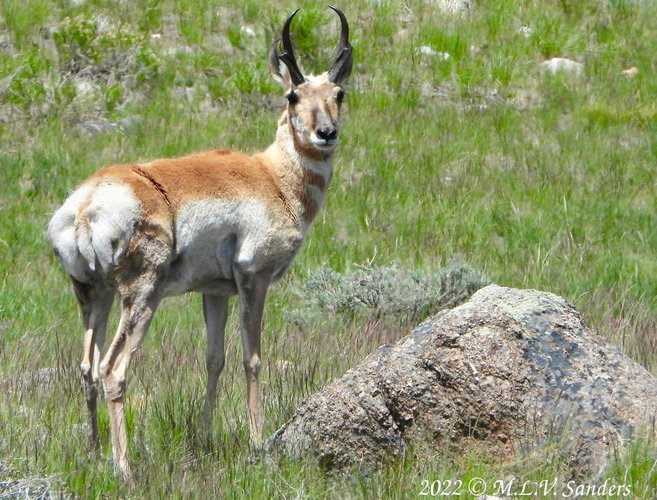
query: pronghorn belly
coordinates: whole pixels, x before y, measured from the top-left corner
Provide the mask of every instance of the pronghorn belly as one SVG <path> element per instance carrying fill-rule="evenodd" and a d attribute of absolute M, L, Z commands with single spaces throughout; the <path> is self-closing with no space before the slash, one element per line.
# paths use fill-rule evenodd
<path fill-rule="evenodd" d="M 141 203 L 130 188 L 123 183 L 102 181 L 97 183 L 86 183 L 75 190 L 53 216 L 48 227 L 48 237 L 58 259 L 66 271 L 77 280 L 83 282 L 93 281 L 98 276 L 105 277 L 109 275 L 116 264 L 126 252 L 141 213 Z"/>
<path fill-rule="evenodd" d="M 207 227 L 203 238 L 193 242 L 178 253 L 171 266 L 164 288 L 164 295 L 178 295 L 190 291 L 228 295 L 236 294 L 236 287 L 233 279 L 231 264 L 235 251 L 236 236 L 229 232 L 219 231 L 213 232 Z M 214 239 L 210 238 L 210 234 L 214 234 Z"/>
<path fill-rule="evenodd" d="M 190 291 L 213 292 L 226 295 L 237 293 L 233 272 L 236 265 L 246 271 L 256 273 L 263 270 L 281 267 L 282 260 L 286 268 L 294 255 L 289 250 L 292 238 L 280 226 L 262 201 L 254 199 L 237 200 L 198 200 L 187 203 L 178 213 L 176 219 L 176 253 L 165 287 L 165 295 L 175 295 Z"/>

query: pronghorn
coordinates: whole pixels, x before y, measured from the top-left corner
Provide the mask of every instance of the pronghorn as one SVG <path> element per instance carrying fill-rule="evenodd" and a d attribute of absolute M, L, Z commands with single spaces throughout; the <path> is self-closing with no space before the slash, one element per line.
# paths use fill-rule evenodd
<path fill-rule="evenodd" d="M 127 481 L 131 480 L 124 409 L 126 374 L 130 360 L 142 341 L 161 299 L 195 290 L 203 294 L 203 311 L 207 332 L 207 365 L 208 379 L 204 414 L 205 426 L 210 426 L 216 395 L 217 379 L 224 366 L 224 335 L 230 295 L 238 295 L 244 369 L 246 374 L 250 440 L 253 446 L 261 445 L 263 420 L 259 382 L 261 326 L 265 296 L 271 283 L 281 278 L 294 259 L 325 196 L 332 173 L 332 158 L 339 141 L 340 109 L 344 94 L 342 85 L 351 72 L 353 58 L 346 17 L 339 9 L 331 7 L 340 18 L 341 34 L 336 57 L 331 69 L 319 76 L 304 76 L 296 63 L 290 38 L 290 25 L 299 8 L 286 19 L 280 39 L 274 43 L 269 59 L 271 74 L 284 87 L 287 105 L 278 123 L 275 140 L 266 150 L 249 156 L 233 150 L 212 150 L 172 159 L 104 167 L 80 185 L 55 213 L 48 227 L 48 237 L 61 264 L 70 276 L 81 311 L 85 331 L 81 369 L 90 423 L 90 438 L 93 446 L 99 446 L 96 404 L 100 379 L 108 405 L 114 468 Z M 110 310 L 116 293 L 120 296 L 121 316 L 116 334 L 102 360 L 101 355 Z"/>

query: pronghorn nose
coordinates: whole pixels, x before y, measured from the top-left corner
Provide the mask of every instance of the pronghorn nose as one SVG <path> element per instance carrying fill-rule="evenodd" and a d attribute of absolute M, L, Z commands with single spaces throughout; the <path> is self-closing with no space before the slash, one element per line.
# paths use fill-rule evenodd
<path fill-rule="evenodd" d="M 338 135 L 337 129 L 330 127 L 317 128 L 316 133 L 318 137 L 327 141 L 336 139 Z"/>

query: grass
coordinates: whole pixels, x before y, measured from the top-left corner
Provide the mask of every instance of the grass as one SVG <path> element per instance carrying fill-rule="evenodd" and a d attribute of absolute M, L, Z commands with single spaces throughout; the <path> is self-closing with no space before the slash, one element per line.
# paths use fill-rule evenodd
<path fill-rule="evenodd" d="M 307 314 L 312 305 L 297 292 L 327 269 L 346 277 L 365 269 L 397 269 L 400 274 L 431 276 L 456 257 L 502 285 L 543 289 L 566 296 L 584 313 L 592 327 L 654 372 L 657 368 L 655 325 L 657 318 L 657 198 L 654 169 L 657 152 L 657 79 L 654 72 L 656 10 L 651 3 L 619 0 L 480 2 L 466 16 L 447 16 L 426 0 L 355 1 L 343 7 L 350 21 L 356 61 L 345 107 L 343 143 L 327 202 L 287 278 L 273 289 L 267 304 L 264 338 L 266 434 L 285 422 L 299 401 L 353 365 L 381 343 L 400 337 L 418 318 L 411 313 L 395 320 L 342 311 Z M 266 69 L 267 51 L 283 20 L 298 4 L 200 0 L 116 3 L 108 0 L 0 0 L 0 327 L 0 381 L 43 368 L 54 368 L 52 383 L 14 390 L 4 385 L 0 407 L 0 478 L 53 477 L 64 491 L 77 496 L 355 498 L 418 496 L 422 480 L 517 477 L 541 480 L 560 473 L 560 463 L 502 462 L 480 450 L 418 449 L 375 472 L 330 476 L 311 462 L 253 459 L 247 445 L 243 380 L 235 320 L 230 318 L 225 369 L 211 442 L 202 439 L 198 422 L 204 383 L 204 338 L 199 297 L 172 298 L 163 305 L 131 370 L 127 412 L 132 458 L 141 487 L 134 491 L 115 480 L 111 470 L 106 412 L 101 411 L 102 452 L 90 454 L 85 441 L 86 416 L 78 379 L 81 333 L 74 297 L 45 240 L 44 229 L 53 211 L 75 185 L 104 164 L 176 155 L 212 147 L 236 147 L 250 152 L 270 144 L 283 97 Z M 302 66 L 316 72 L 327 68 L 337 41 L 334 16 L 325 7 L 304 1 L 293 32 Z M 608 477 L 630 482 L 639 498 L 655 495 L 655 442 L 649 439 L 620 450 L 609 466 Z M 542 75 L 538 63 L 552 56 L 573 58 L 584 66 L 581 78 Z M 423 45 L 451 57 L 433 57 L 416 50 Z M 633 79 L 620 74 L 631 66 L 640 70 Z"/>

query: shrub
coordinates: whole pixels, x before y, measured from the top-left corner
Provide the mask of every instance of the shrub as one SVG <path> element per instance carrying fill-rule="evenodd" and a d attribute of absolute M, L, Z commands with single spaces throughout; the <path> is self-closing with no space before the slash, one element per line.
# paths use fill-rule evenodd
<path fill-rule="evenodd" d="M 144 45 L 145 41 L 142 35 L 123 26 L 117 27 L 100 17 L 90 18 L 79 16 L 72 19 L 67 17 L 53 34 L 59 57 L 60 72 L 64 74 L 69 73 L 75 75 L 82 73 L 96 80 L 107 81 L 111 77 L 117 81 L 129 76 L 134 76 L 139 82 L 154 75 L 158 68 L 157 59 L 152 51 Z"/>
<path fill-rule="evenodd" d="M 374 267 L 366 265 L 346 274 L 340 274 L 328 268 L 322 268 L 315 272 L 303 284 L 297 293 L 310 301 L 315 308 L 325 312 L 333 312 L 351 315 L 363 313 L 379 317 L 389 315 L 404 316 L 414 320 L 419 320 L 442 309 L 453 307 L 469 298 L 475 291 L 489 283 L 489 279 L 481 273 L 462 263 L 449 262 L 447 266 L 434 271 L 410 271 L 395 265 L 388 267 Z"/>

